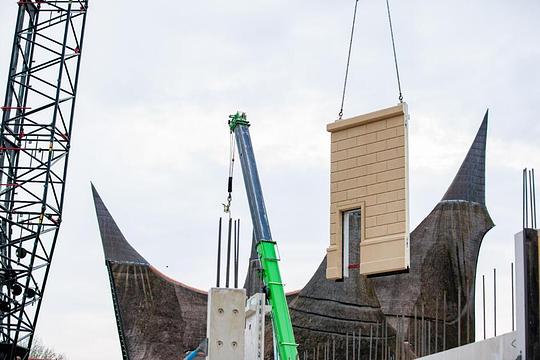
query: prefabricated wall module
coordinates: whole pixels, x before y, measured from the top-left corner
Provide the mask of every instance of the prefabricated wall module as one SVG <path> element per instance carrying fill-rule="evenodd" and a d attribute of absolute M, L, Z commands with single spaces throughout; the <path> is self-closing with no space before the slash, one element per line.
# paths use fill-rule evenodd
<path fill-rule="evenodd" d="M 327 125 L 327 129 L 331 134 L 331 174 L 330 217 L 330 245 L 327 250 L 327 278 L 337 280 L 347 277 L 350 271 L 358 271 L 366 275 L 379 275 L 407 270 L 410 264 L 409 247 L 408 174 L 408 120 L 407 105 L 402 103 L 396 106 L 351 118 L 336 121 Z M 360 251 L 350 251 L 355 246 L 360 246 Z"/>

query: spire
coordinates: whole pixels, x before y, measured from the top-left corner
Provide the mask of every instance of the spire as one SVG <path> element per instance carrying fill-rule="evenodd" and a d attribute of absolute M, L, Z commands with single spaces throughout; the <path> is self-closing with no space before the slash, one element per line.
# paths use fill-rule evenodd
<path fill-rule="evenodd" d="M 148 263 L 127 241 L 116 224 L 114 220 L 104 204 L 93 184 L 91 184 L 96 212 L 98 222 L 106 261 L 131 263 L 144 264 L 148 265 Z"/>
<path fill-rule="evenodd" d="M 485 206 L 485 162 L 487 134 L 488 110 L 487 110 L 481 125 L 464 161 L 442 200 L 462 200 L 479 203 Z"/>

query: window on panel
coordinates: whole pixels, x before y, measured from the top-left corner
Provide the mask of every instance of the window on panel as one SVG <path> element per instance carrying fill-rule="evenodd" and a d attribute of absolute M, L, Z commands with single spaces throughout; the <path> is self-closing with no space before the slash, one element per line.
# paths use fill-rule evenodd
<path fill-rule="evenodd" d="M 360 265 L 360 252 L 361 230 L 361 209 L 354 209 L 352 210 L 344 211 L 342 214 L 342 227 L 343 235 L 342 233 L 343 249 L 343 277 L 349 277 L 349 269 L 359 269 Z"/>

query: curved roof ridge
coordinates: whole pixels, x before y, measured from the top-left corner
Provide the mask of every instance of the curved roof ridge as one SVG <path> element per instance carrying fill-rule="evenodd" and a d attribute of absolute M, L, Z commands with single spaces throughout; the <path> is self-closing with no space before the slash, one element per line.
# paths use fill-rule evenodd
<path fill-rule="evenodd" d="M 485 114 L 483 120 L 474 140 L 466 156 L 453 181 L 443 197 L 441 201 L 450 200 L 461 200 L 479 203 L 485 206 L 485 163 L 486 153 L 487 131 L 489 108 Z"/>
<path fill-rule="evenodd" d="M 209 291 L 206 291 L 196 288 L 185 283 L 179 281 L 165 274 L 159 270 L 159 269 L 152 265 L 149 265 L 149 267 L 156 275 L 157 276 L 170 283 L 177 286 L 202 294 L 207 295 Z"/>

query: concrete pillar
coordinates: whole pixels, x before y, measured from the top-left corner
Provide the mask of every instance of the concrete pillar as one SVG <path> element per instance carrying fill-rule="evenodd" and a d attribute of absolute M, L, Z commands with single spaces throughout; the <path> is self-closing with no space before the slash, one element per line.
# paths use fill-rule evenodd
<path fill-rule="evenodd" d="M 539 282 L 539 255 L 538 246 L 539 230 L 531 229 L 523 229 L 525 230 L 515 235 L 516 285 L 516 304 L 517 340 L 518 348 L 522 350 L 523 359 L 531 360 L 540 358 L 540 324 L 539 311 L 540 305 Z"/>
<path fill-rule="evenodd" d="M 217 288 L 211 288 L 209 292 L 208 305 L 207 335 L 208 337 L 208 360 L 244 360 L 244 341 L 245 311 L 246 297 L 244 289 Z"/>

